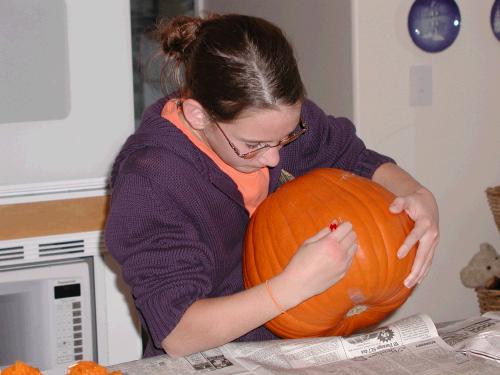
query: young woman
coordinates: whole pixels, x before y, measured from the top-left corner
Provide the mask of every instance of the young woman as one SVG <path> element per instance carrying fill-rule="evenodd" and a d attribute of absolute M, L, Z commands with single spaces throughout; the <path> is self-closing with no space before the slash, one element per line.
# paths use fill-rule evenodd
<path fill-rule="evenodd" d="M 349 222 L 341 223 L 334 232 L 327 226 L 301 245 L 283 272 L 261 285 L 244 291 L 242 279 L 242 241 L 249 218 L 259 204 L 277 188 L 282 174 L 302 175 L 313 168 L 332 167 L 347 170 L 376 181 L 398 196 L 388 209 L 395 213 L 405 210 L 417 224 L 397 252 L 403 258 L 418 241 L 417 257 L 404 285 L 411 287 L 422 280 L 429 269 L 438 240 L 438 209 L 433 195 L 387 157 L 366 148 L 349 120 L 327 115 L 305 96 L 305 92 L 291 46 L 277 27 L 262 19 L 239 15 L 223 15 L 203 18 L 176 17 L 160 29 L 161 44 L 167 60 L 178 62 L 179 73 L 183 76 L 181 91 L 158 101 L 145 111 L 141 127 L 126 142 L 116 160 L 112 175 L 113 193 L 105 234 L 107 247 L 121 265 L 124 278 L 131 288 L 144 328 L 150 337 L 144 356 L 150 356 L 166 352 L 172 356 L 181 356 L 218 346 L 234 340 L 264 340 L 277 338 L 262 325 L 281 313 L 280 308 L 288 309 L 325 290 L 340 280 L 348 269 L 357 248 L 355 232 Z"/>

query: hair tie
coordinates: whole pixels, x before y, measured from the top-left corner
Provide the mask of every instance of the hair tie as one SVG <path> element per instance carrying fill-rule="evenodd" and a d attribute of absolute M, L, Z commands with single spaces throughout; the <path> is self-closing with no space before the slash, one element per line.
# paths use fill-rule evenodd
<path fill-rule="evenodd" d="M 266 280 L 265 283 L 266 288 L 269 295 L 271 299 L 280 312 L 282 314 L 286 313 L 286 311 L 282 306 L 275 298 L 273 294 L 270 286 L 268 280 Z"/>

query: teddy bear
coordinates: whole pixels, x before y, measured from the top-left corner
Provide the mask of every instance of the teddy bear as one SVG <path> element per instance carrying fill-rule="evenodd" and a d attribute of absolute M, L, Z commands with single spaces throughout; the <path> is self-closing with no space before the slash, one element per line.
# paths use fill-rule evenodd
<path fill-rule="evenodd" d="M 492 289 L 492 288 L 496 289 L 500 282 L 500 257 L 493 246 L 488 243 L 482 243 L 480 246 L 480 250 L 472 257 L 467 266 L 462 269 L 460 273 L 460 277 L 462 282 L 465 287 L 472 288 L 486 287 Z"/>

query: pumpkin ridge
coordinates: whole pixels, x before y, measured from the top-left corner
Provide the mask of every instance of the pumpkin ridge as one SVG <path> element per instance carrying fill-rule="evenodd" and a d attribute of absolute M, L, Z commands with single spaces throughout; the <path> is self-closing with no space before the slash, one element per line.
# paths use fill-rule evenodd
<path fill-rule="evenodd" d="M 279 226 L 281 229 L 285 228 L 289 233 L 285 236 L 289 239 L 295 239 L 290 233 L 290 229 L 293 225 L 290 221 L 286 219 L 287 216 L 283 214 L 283 208 L 286 203 L 288 207 L 295 206 L 288 209 L 294 211 L 298 211 L 301 209 L 295 205 L 293 200 L 286 202 L 284 202 L 275 196 L 271 199 L 270 199 L 265 207 L 266 213 L 266 226 L 271 232 L 269 237 L 281 242 L 282 241 L 283 232 L 277 232 L 273 229 L 277 226 L 275 222 L 273 226 L 269 221 L 271 217 L 275 220 L 277 216 L 282 222 Z M 281 266 L 281 270 L 274 268 L 264 275 L 261 275 L 261 280 L 270 278 L 271 277 L 282 271 L 288 262 L 284 263 L 276 253 L 272 252 L 267 257 L 271 256 L 274 263 L 279 263 Z M 305 304 L 297 313 L 297 307 L 290 309 L 287 313 L 290 319 L 298 320 L 297 314 L 307 315 L 315 311 L 306 305 Z M 294 241 L 293 245 L 282 246 L 287 249 L 294 249 L 289 251 L 290 259 L 300 246 L 299 241 Z M 275 325 L 280 326 L 280 322 L 283 320 L 278 317 L 276 320 Z M 301 313 L 305 306 L 308 311 Z M 282 215 L 274 215 L 275 212 L 280 212 Z"/>
<path fill-rule="evenodd" d="M 349 190 L 348 190 L 353 180 L 350 178 L 345 179 L 346 172 L 336 173 L 335 175 L 325 174 L 319 169 L 317 179 L 320 180 L 326 181 L 325 185 L 332 185 L 336 188 L 335 195 L 335 205 L 338 206 L 341 211 L 351 211 L 350 215 L 343 218 L 350 221 L 358 228 L 361 226 L 366 229 L 365 224 L 361 218 L 355 207 L 358 202 L 353 206 L 350 200 L 356 200 Z M 360 257 L 359 255 L 354 258 L 354 261 L 345 277 L 336 284 L 348 283 L 352 279 L 354 274 L 357 278 L 360 274 L 364 279 L 365 275 L 358 270 L 363 268 L 360 265 Z M 358 302 L 353 301 L 351 296 L 344 303 L 337 305 L 338 312 L 336 316 L 337 321 L 342 318 L 349 319 L 346 315 Z M 364 287 L 367 283 L 359 283 L 359 285 L 354 288 L 355 292 L 363 295 L 363 299 L 368 293 Z M 365 258 L 370 256 L 370 252 L 367 250 Z M 328 199 L 322 198 L 323 201 Z M 319 191 L 317 195 L 321 195 Z M 367 303 L 366 299 L 363 303 Z M 333 211 L 336 209 L 334 206 Z"/>
<path fill-rule="evenodd" d="M 282 239 L 282 233 L 278 233 L 275 229 L 278 227 L 283 228 L 288 228 L 288 224 L 285 215 L 275 215 L 275 211 L 277 210 L 276 205 L 279 209 L 279 202 L 277 205 L 275 200 L 279 199 L 279 195 L 275 195 L 270 199 L 264 201 L 261 205 L 265 211 L 265 220 L 261 222 L 261 225 L 256 233 L 261 232 L 264 230 L 270 231 L 270 235 L 262 238 L 267 239 L 267 245 L 263 248 L 271 248 L 277 245 L 279 246 Z M 260 281 L 263 282 L 276 275 L 283 270 L 284 266 L 281 258 L 282 254 L 272 252 L 266 255 L 273 257 L 271 262 L 269 259 L 264 259 L 266 268 L 262 265 L 260 277 Z M 271 220 L 279 219 L 281 222 L 278 226 L 275 221 L 274 226 Z M 286 237 L 291 238 L 291 236 L 287 236 Z"/>
<path fill-rule="evenodd" d="M 407 292 L 407 288 L 404 286 L 403 282 L 410 272 L 415 255 L 415 245 L 410 251 L 408 255 L 403 259 L 397 258 L 397 250 L 405 240 L 405 236 L 401 237 L 397 244 L 393 234 L 397 228 L 392 229 L 380 227 L 380 233 L 387 239 L 387 243 L 394 242 L 394 253 L 389 255 L 388 259 L 392 260 L 391 270 L 395 270 L 388 275 L 392 277 L 387 285 L 388 287 L 396 281 L 400 282 L 399 291 Z M 404 223 L 407 223 L 409 231 L 413 227 L 411 219 L 405 213 L 397 214 L 393 214 L 387 209 L 388 215 L 392 215 L 397 220 L 394 220 L 394 226 L 398 226 L 399 231 L 403 234 L 406 230 Z M 401 267 L 401 265 L 406 266 L 407 267 Z"/>
<path fill-rule="evenodd" d="M 299 322 L 301 322 L 304 316 L 308 316 L 314 312 L 316 306 L 313 304 L 300 304 L 295 307 L 287 311 L 288 315 Z M 309 219 L 308 223 L 314 220 L 310 217 L 309 212 L 305 212 L 300 209 L 302 208 L 295 204 L 296 202 L 292 199 L 286 202 L 280 201 L 279 202 L 273 201 L 278 207 L 275 209 L 281 213 L 283 218 L 287 217 L 284 211 L 285 204 L 287 204 L 287 211 L 300 212 L 304 215 L 307 215 Z M 301 238 L 304 237 L 311 237 L 302 235 L 300 239 L 301 242 L 295 240 L 294 250 L 290 252 L 290 258 L 294 255 L 300 246 L 307 238 Z M 291 228 L 295 225 L 288 220 L 285 225 L 289 233 L 289 237 L 294 238 Z M 290 184 L 289 189 L 291 189 L 295 186 Z M 296 193 L 294 188 L 291 194 Z M 311 324 L 311 330 L 313 327 Z"/>
<path fill-rule="evenodd" d="M 354 211 L 348 219 L 355 225 L 355 230 L 358 235 L 358 244 L 362 253 L 365 257 L 363 264 L 369 261 L 377 261 L 377 266 L 372 268 L 380 268 L 382 263 L 373 250 L 373 243 L 377 243 L 377 246 L 382 245 L 383 241 L 373 228 L 372 223 L 376 222 L 375 218 L 369 210 L 360 212 L 355 206 L 358 205 L 365 206 L 364 201 L 354 194 L 354 191 L 363 196 L 365 195 L 364 190 L 357 187 L 357 179 L 352 177 L 355 175 L 351 175 L 345 179 L 341 175 L 339 180 L 343 181 L 343 184 L 337 182 L 338 188 L 341 192 L 338 195 L 343 205 L 349 204 Z M 370 286 L 376 286 L 380 284 L 380 274 L 373 274 L 368 275 L 378 280 L 373 280 L 369 283 L 366 282 L 362 283 L 365 299 L 367 295 L 373 295 L 377 290 Z M 357 254 L 354 259 L 359 263 L 361 262 L 361 256 Z M 369 301 L 364 299 L 364 303 L 373 303 L 373 296 Z M 356 203 L 354 206 L 347 201 L 353 199 Z M 362 219 L 365 215 L 370 215 L 370 220 Z M 366 237 L 358 234 L 367 232 Z M 363 273 L 360 273 L 363 277 L 368 276 Z M 370 287 L 368 292 L 366 287 Z M 358 176 L 356 178 L 362 178 Z M 359 267 L 362 268 L 361 264 Z"/>
<path fill-rule="evenodd" d="M 307 304 L 303 303 L 292 309 L 288 313 L 293 315 L 295 317 L 307 320 L 308 317 L 316 311 L 322 311 L 321 319 L 316 320 L 311 327 L 318 324 L 322 325 L 332 321 L 331 313 L 326 307 L 326 305 L 323 300 L 329 297 L 323 293 L 322 294 L 314 296 L 309 299 Z M 329 221 L 325 220 L 321 220 L 314 216 L 313 210 L 300 208 L 303 215 L 308 217 L 308 221 L 302 224 L 304 227 L 309 226 L 311 222 L 315 226 L 327 227 Z M 312 200 L 316 204 L 323 203 L 314 195 L 308 195 L 307 200 L 308 206 L 312 204 Z M 307 235 L 303 235 L 303 239 L 305 240 L 318 232 L 312 232 L 308 231 Z M 308 179 L 306 184 L 304 184 L 307 188 L 310 184 L 311 180 L 307 177 Z"/>
<path fill-rule="evenodd" d="M 357 180 L 353 178 L 344 178 L 348 173 L 344 172 L 337 175 L 325 175 L 322 173 L 318 173 L 317 180 L 323 180 L 327 179 L 330 184 L 334 184 L 336 190 L 336 204 L 346 210 L 351 212 L 346 219 L 351 220 L 359 232 L 360 227 L 365 230 L 369 231 L 371 239 L 366 241 L 370 245 L 376 238 L 380 244 L 381 239 L 377 237 L 377 233 L 373 231 L 369 225 L 362 219 L 363 213 L 356 209 L 357 205 L 365 206 L 363 201 L 359 199 L 349 190 Z M 369 308 L 373 298 L 366 298 L 376 292 L 376 286 L 379 282 L 372 282 L 373 288 L 369 291 L 366 290 L 366 286 L 371 284 L 362 281 L 356 288 L 353 288 L 354 292 L 361 294 L 364 299 L 362 304 Z M 339 286 L 343 283 L 349 283 L 354 277 L 359 278 L 359 274 L 364 279 L 366 275 L 356 268 L 363 269 L 358 263 L 360 263 L 360 256 L 356 256 L 350 269 L 344 278 L 338 282 Z M 353 318 L 345 315 L 360 302 L 353 300 L 351 295 L 347 300 L 348 304 L 344 303 L 337 308 L 338 312 L 336 315 L 337 320 L 341 319 L 348 320 Z M 365 259 L 370 259 L 378 261 L 378 257 L 374 257 L 372 246 L 363 246 L 367 250 L 359 249 L 366 254 Z M 373 278 L 379 275 L 371 271 L 370 276 Z M 368 313 L 366 310 L 360 314 Z M 349 201 L 355 201 L 354 205 Z"/>
<path fill-rule="evenodd" d="M 387 268 L 391 270 L 395 270 L 395 272 L 385 272 L 386 280 L 382 285 L 384 285 L 384 289 L 379 296 L 383 299 L 391 297 L 394 293 L 391 289 L 390 285 L 396 281 L 401 283 L 401 288 L 404 288 L 401 278 L 406 277 L 406 275 L 401 267 L 394 267 L 399 260 L 396 255 L 396 251 L 405 238 L 402 238 L 400 243 L 396 243 L 392 235 L 395 231 L 381 225 L 381 221 L 376 220 L 375 224 L 382 237 L 387 249 L 391 248 L 395 251 L 387 254 L 388 263 Z M 384 193 L 379 185 L 375 183 L 372 185 L 367 186 L 366 191 L 365 191 L 367 195 L 372 197 L 373 204 L 376 205 L 381 214 L 381 216 L 389 218 L 395 225 L 401 225 L 401 220 L 404 216 L 400 214 L 396 215 L 392 214 L 388 209 L 388 204 L 386 207 L 381 205 L 381 202 L 373 199 L 374 193 L 377 194 Z M 397 274 L 398 269 L 399 270 L 403 271 Z"/>
<path fill-rule="evenodd" d="M 338 298 L 338 296 L 330 292 L 331 288 L 317 296 L 313 297 L 319 305 L 316 309 L 318 312 L 327 309 L 324 314 L 324 316 L 328 316 L 328 321 L 338 321 L 345 317 L 346 313 L 352 308 L 352 301 L 348 299 L 336 302 L 337 305 L 335 309 L 331 309 L 328 311 L 326 302 L 333 299 Z M 331 205 L 331 211 L 340 210 L 338 209 L 344 210 L 349 204 L 342 196 L 341 194 L 336 193 L 335 200 L 329 199 L 328 195 L 323 191 L 325 190 L 318 189 L 315 195 L 311 196 L 311 199 L 315 199 L 318 206 Z M 331 176 L 325 176 L 319 169 L 315 179 L 319 180 L 316 184 L 321 185 L 321 180 L 325 181 L 324 185 L 330 187 L 334 185 L 336 190 L 344 190 L 343 186 L 337 183 L 336 179 L 332 181 Z M 355 258 L 350 271 L 349 270 L 345 277 L 348 278 L 349 272 L 354 272 L 358 266 L 354 262 L 359 263 Z M 329 223 L 333 219 L 341 220 L 342 218 L 340 214 L 335 217 L 328 217 Z M 341 280 L 334 285 L 343 282 Z M 361 284 L 358 288 L 361 288 Z"/>
<path fill-rule="evenodd" d="M 389 205 L 389 203 L 385 201 L 383 206 L 370 194 L 370 190 L 373 186 L 369 186 L 365 189 L 365 193 L 369 198 L 372 204 L 373 216 L 377 215 L 377 219 L 374 219 L 374 226 L 376 226 L 377 231 L 386 250 L 390 242 L 384 232 L 384 226 L 380 224 L 382 224 L 382 220 L 380 220 L 380 217 L 388 217 L 387 213 Z M 389 270 L 392 270 L 392 260 L 391 258 L 392 254 L 386 251 L 383 257 L 385 268 L 380 270 L 381 275 L 383 280 L 380 285 L 382 286 L 379 292 L 379 300 L 387 295 L 387 286 L 389 283 L 390 274 Z M 382 259 L 382 256 L 378 257 Z M 377 210 L 376 213 L 373 211 Z M 393 219 L 391 216 L 391 220 Z"/>
<path fill-rule="evenodd" d="M 251 269 L 257 270 L 255 259 L 255 251 L 251 251 L 248 249 L 255 249 L 256 245 L 253 240 L 253 228 L 256 221 L 249 221 L 246 230 L 244 241 L 244 248 L 242 261 L 243 275 L 243 279 L 244 287 L 247 288 L 251 287 L 252 284 L 255 284 L 255 280 L 252 278 L 252 274 L 244 270 Z M 251 247 L 247 245 L 251 243 Z"/>
<path fill-rule="evenodd" d="M 369 218 L 360 220 L 365 224 L 368 238 L 369 236 L 368 249 L 364 251 L 369 253 L 373 260 L 376 260 L 376 265 L 371 267 L 371 271 L 375 268 L 379 271 L 374 274 L 370 275 L 372 278 L 376 275 L 378 279 L 371 282 L 374 288 L 371 288 L 371 293 L 370 304 L 375 304 L 380 297 L 382 293 L 379 285 L 385 285 L 386 281 L 384 275 L 387 274 L 388 267 L 388 263 L 385 257 L 380 256 L 376 250 L 384 246 L 385 242 L 379 231 L 378 222 L 378 217 L 374 211 L 372 206 L 370 209 L 360 214 L 368 217 Z M 354 180 L 350 187 L 349 192 L 355 198 L 357 193 L 364 199 L 356 198 L 362 205 L 366 206 L 364 200 L 369 198 L 371 203 L 374 201 L 368 197 L 365 189 L 360 188 Z M 367 247 L 364 244 L 363 247 Z"/>
<path fill-rule="evenodd" d="M 291 238 L 291 236 L 283 235 L 282 231 L 278 233 L 276 230 L 277 227 L 284 229 L 284 228 L 289 229 L 288 221 L 285 215 L 276 216 L 274 211 L 279 209 L 279 201 L 277 205 L 274 200 L 271 200 L 267 208 L 267 213 L 265 223 L 265 225 L 270 234 L 270 235 L 265 238 L 269 238 L 269 242 L 271 243 L 271 246 L 282 241 L 283 236 L 287 238 Z M 267 255 L 272 257 L 272 262 L 266 261 L 272 266 L 265 275 L 262 275 L 262 281 L 268 280 L 283 271 L 286 264 L 283 264 L 282 256 L 283 254 L 275 252 L 271 252 L 271 253 Z M 272 223 L 271 220 L 276 220 L 276 217 L 278 217 L 282 222 L 278 225 Z"/>

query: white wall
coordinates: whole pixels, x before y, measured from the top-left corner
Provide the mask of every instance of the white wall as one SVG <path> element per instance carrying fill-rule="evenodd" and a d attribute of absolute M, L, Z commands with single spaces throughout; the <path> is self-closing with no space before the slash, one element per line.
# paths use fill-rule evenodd
<path fill-rule="evenodd" d="M 474 292 L 463 287 L 459 278 L 459 273 L 479 247 L 480 242 L 489 241 L 500 252 L 500 237 L 487 203 L 484 191 L 486 187 L 500 184 L 500 43 L 492 33 L 489 20 L 492 1 L 458 1 L 462 19 L 461 30 L 455 42 L 446 50 L 433 54 L 422 51 L 413 44 L 407 32 L 407 16 L 413 0 L 387 0 L 367 1 L 353 0 L 353 10 L 355 70 L 355 121 L 364 140 L 372 147 L 392 156 L 435 194 L 440 210 L 441 242 L 429 275 L 395 317 L 402 317 L 414 312 L 427 312 L 437 321 L 461 318 L 479 313 Z M 413 107 L 409 105 L 409 69 L 415 65 L 429 65 L 432 70 L 432 86 L 433 101 L 431 106 Z"/>
<path fill-rule="evenodd" d="M 66 12 L 70 99 L 68 116 L 58 120 L 0 123 L 0 186 L 31 184 L 68 180 L 76 180 L 105 177 L 118 150 L 128 134 L 134 130 L 131 47 L 129 0 L 94 1 L 66 0 L 65 4 Z M 26 34 L 32 34 L 34 39 L 37 35 L 37 24 L 21 24 L 10 26 L 19 28 L 18 33 L 10 29 L 13 37 L 5 43 L 16 43 L 29 40 Z M 18 69 L 36 69 L 38 56 L 27 47 L 24 51 L 27 55 L 21 59 L 26 65 L 19 65 Z M 40 6 L 48 7 L 48 3 L 32 0 L 32 5 L 25 5 L 26 14 L 33 18 L 33 7 Z M 2 60 L 3 55 L 0 50 L 0 66 L 10 67 L 11 62 Z M 21 13 L 23 8 L 11 6 L 11 12 Z M 27 112 L 34 103 L 27 101 L 24 105 Z M 0 18 L 9 19 L 8 9 Z M 22 89 L 27 92 L 31 89 L 27 83 Z M 49 86 L 44 95 L 52 95 Z M 46 40 L 40 42 L 49 44 L 54 41 Z M 60 69 L 65 68 L 62 62 Z M 18 18 L 23 19 L 22 13 Z"/>
<path fill-rule="evenodd" d="M 399 163 L 435 193 L 440 208 L 441 224 L 441 242 L 429 275 L 391 320 L 421 312 L 429 314 L 436 321 L 459 319 L 479 313 L 474 292 L 462 286 L 458 274 L 484 241 L 490 241 L 500 253 L 500 239 L 484 194 L 486 187 L 500 184 L 500 45 L 491 32 L 489 16 L 493 1 L 457 1 L 462 15 L 461 30 L 454 44 L 440 53 L 428 54 L 414 45 L 407 32 L 407 16 L 413 1 L 407 0 L 265 1 L 205 0 L 200 2 L 201 13 L 205 10 L 250 14 L 266 18 L 282 27 L 294 45 L 309 96 L 331 114 L 353 117 L 360 135 L 370 147 L 394 157 Z M 414 65 L 428 65 L 432 68 L 433 101 L 431 106 L 413 107 L 409 105 L 409 70 Z M 345 51 L 352 51 L 352 58 L 346 58 Z"/>

